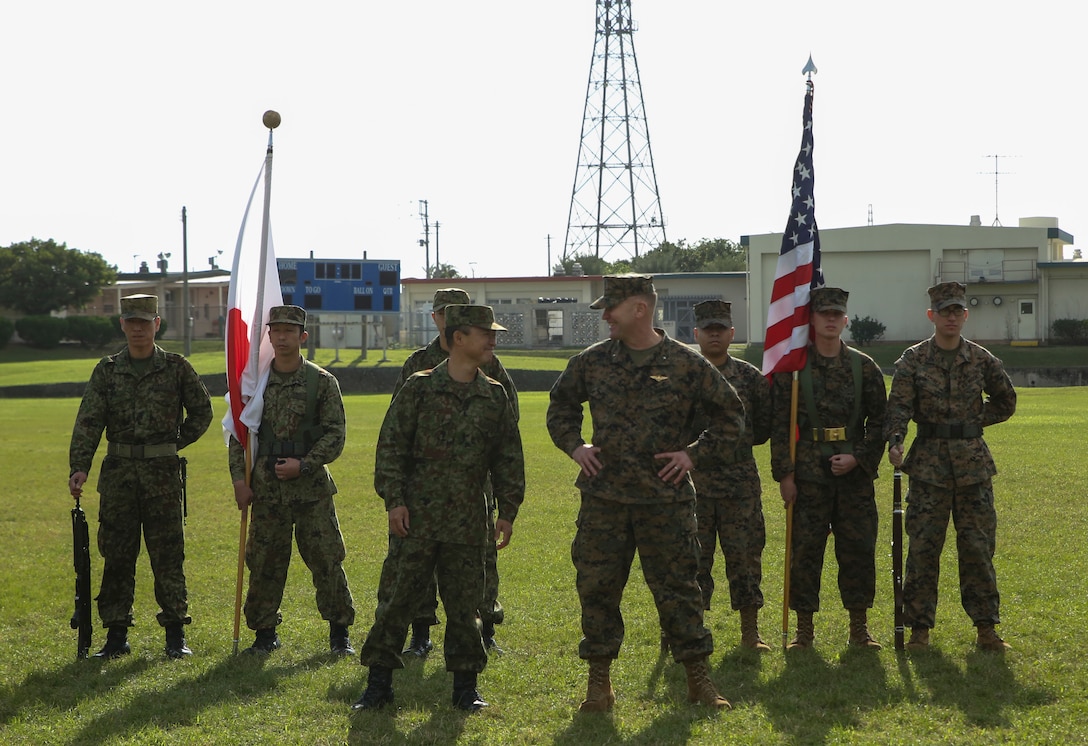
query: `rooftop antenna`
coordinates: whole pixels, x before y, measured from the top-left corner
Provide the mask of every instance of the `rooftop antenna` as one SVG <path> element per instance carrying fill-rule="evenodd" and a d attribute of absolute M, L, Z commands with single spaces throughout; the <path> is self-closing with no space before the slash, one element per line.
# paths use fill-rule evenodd
<path fill-rule="evenodd" d="M 994 177 L 995 207 L 995 216 L 991 227 L 1003 227 L 999 219 L 998 214 L 998 179 L 999 175 L 1012 173 L 1010 172 L 1000 172 L 998 166 L 998 159 L 1001 157 L 1011 157 L 994 154 L 983 157 L 994 159 L 994 170 L 991 172 L 978 172 L 988 174 L 992 173 Z"/>

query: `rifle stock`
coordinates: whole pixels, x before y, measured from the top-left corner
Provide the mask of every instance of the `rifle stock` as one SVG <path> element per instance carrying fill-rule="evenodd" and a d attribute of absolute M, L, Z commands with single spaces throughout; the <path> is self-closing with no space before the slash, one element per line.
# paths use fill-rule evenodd
<path fill-rule="evenodd" d="M 77 630 L 77 659 L 87 658 L 92 642 L 91 598 L 89 530 L 85 514 L 77 497 L 75 506 L 71 512 L 73 535 L 73 558 L 75 574 L 75 601 L 74 612 L 70 622 L 71 629 Z"/>
<path fill-rule="evenodd" d="M 903 575 L 903 516 L 902 493 L 902 473 L 900 467 L 895 467 L 893 477 L 892 545 L 894 605 L 894 645 L 896 650 L 904 650 L 904 636 L 905 628 L 904 624 Z M 902 445 L 902 436 L 897 435 L 892 438 L 892 445 Z"/>

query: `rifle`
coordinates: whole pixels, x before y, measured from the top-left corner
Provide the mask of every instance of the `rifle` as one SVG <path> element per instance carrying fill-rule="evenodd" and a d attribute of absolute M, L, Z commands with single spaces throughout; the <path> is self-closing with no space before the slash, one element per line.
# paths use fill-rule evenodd
<path fill-rule="evenodd" d="M 187 457 L 179 457 L 180 479 L 181 480 L 183 504 L 183 526 L 186 522 L 187 516 Z"/>
<path fill-rule="evenodd" d="M 77 659 L 87 658 L 92 642 L 91 597 L 91 583 L 90 578 L 91 570 L 88 526 L 85 514 L 77 496 L 75 506 L 71 512 L 73 535 L 73 555 L 75 575 L 75 607 L 70 623 L 71 628 L 78 631 Z"/>
<path fill-rule="evenodd" d="M 900 467 L 895 467 L 893 477 L 892 545 L 894 605 L 894 644 L 896 650 L 904 650 L 904 637 L 903 562 L 903 517 L 902 494 L 902 473 Z M 903 438 L 897 434 L 892 437 L 891 446 L 901 445 Z"/>

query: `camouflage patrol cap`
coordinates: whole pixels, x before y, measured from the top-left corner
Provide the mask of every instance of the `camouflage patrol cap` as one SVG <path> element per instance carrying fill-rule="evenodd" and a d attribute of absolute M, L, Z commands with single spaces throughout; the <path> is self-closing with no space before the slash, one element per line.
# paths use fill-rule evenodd
<path fill-rule="evenodd" d="M 835 310 L 845 313 L 847 312 L 847 302 L 849 293 L 841 288 L 823 287 L 812 290 L 810 295 L 811 311 L 816 312 Z"/>
<path fill-rule="evenodd" d="M 496 322 L 492 307 L 484 305 L 449 304 L 445 309 L 447 328 L 466 326 L 473 326 L 488 330 L 508 331 Z"/>
<path fill-rule="evenodd" d="M 121 318 L 126 319 L 134 318 L 152 321 L 158 317 L 157 304 L 157 296 L 145 294 L 135 294 L 120 298 Z"/>
<path fill-rule="evenodd" d="M 604 294 L 590 305 L 591 309 L 604 309 L 612 307 L 633 296 L 654 294 L 655 290 L 652 275 L 636 274 L 624 274 L 620 275 L 604 275 Z"/>
<path fill-rule="evenodd" d="M 731 310 L 731 302 L 720 300 L 708 300 L 697 303 L 693 306 L 697 328 L 702 329 L 716 325 L 732 329 Z"/>
<path fill-rule="evenodd" d="M 927 291 L 929 295 L 932 310 L 939 311 L 949 306 L 958 305 L 966 308 L 966 285 L 956 282 L 943 282 L 931 287 Z"/>
<path fill-rule="evenodd" d="M 273 307 L 269 310 L 269 320 L 266 325 L 278 324 L 294 324 L 305 328 L 306 320 L 306 310 L 296 305 L 282 305 Z"/>
<path fill-rule="evenodd" d="M 453 304 L 466 305 L 472 303 L 467 292 L 459 288 L 444 288 L 436 291 L 433 298 L 432 311 L 437 312 L 444 310 L 449 305 Z"/>

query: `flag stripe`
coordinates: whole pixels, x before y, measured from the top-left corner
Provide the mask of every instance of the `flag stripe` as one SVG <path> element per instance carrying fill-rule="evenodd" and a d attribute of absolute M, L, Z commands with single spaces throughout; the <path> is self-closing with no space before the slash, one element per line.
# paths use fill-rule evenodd
<path fill-rule="evenodd" d="M 793 173 L 792 190 L 793 201 L 778 260 L 768 308 L 763 361 L 763 373 L 769 376 L 774 373 L 800 370 L 804 366 L 810 334 L 809 323 L 810 290 L 824 285 L 820 262 L 820 246 L 814 206 L 814 173 L 812 163 L 813 140 L 812 133 L 812 84 L 809 80 L 804 103 L 802 142 Z"/>

